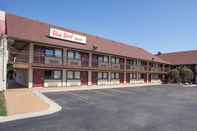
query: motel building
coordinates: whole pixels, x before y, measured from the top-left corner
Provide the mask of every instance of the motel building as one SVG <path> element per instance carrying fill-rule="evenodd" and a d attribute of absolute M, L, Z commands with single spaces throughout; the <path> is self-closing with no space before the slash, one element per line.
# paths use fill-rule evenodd
<path fill-rule="evenodd" d="M 18 88 L 16 87 L 30 88 L 43 87 L 41 88 L 54 87 L 70 88 L 74 86 L 84 87 L 82 85 L 86 86 L 97 85 L 126 85 L 158 83 L 165 79 L 166 74 L 170 68 L 170 63 L 165 61 L 141 48 L 136 47 L 92 35 L 71 30 L 49 24 L 10 14 L 6 12 L 0 11 L 0 33 L 1 37 L 0 52 L 0 87 L 3 91 L 8 88 Z"/>

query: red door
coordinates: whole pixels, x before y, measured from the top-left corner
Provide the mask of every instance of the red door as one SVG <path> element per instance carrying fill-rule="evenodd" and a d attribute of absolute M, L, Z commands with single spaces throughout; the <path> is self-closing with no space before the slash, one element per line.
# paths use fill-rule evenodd
<path fill-rule="evenodd" d="M 148 80 L 150 83 L 152 78 L 150 77 L 152 77 L 150 73 L 148 79 Z"/>
<path fill-rule="evenodd" d="M 130 81 L 130 73 L 126 73 L 126 82 L 129 83 Z"/>
<path fill-rule="evenodd" d="M 97 83 L 98 73 L 96 72 L 92 72 L 92 83 L 93 85 L 97 85 Z"/>
<path fill-rule="evenodd" d="M 124 73 L 119 73 L 120 79 L 120 83 L 124 83 Z"/>
<path fill-rule="evenodd" d="M 147 74 L 144 74 L 144 82 L 147 82 Z"/>
<path fill-rule="evenodd" d="M 80 74 L 81 84 L 84 85 L 88 85 L 88 72 L 86 71 L 81 71 Z"/>
<path fill-rule="evenodd" d="M 44 85 L 44 70 L 36 69 L 34 70 L 33 71 L 33 87 L 43 87 Z"/>

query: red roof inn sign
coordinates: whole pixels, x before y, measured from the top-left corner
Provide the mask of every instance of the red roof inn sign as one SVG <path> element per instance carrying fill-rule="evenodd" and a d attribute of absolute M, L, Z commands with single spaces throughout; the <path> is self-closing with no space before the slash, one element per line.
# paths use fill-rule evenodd
<path fill-rule="evenodd" d="M 50 28 L 50 37 L 59 39 L 71 41 L 81 43 L 86 44 L 86 36 L 84 36 L 77 34 L 65 31 L 60 30 L 55 28 Z"/>

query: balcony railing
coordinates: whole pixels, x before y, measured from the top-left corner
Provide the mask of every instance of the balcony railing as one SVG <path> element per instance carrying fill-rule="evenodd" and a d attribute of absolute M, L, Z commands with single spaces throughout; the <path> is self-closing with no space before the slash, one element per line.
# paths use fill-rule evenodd
<path fill-rule="evenodd" d="M 92 66 L 93 68 L 106 69 L 110 69 L 111 67 L 111 65 L 107 62 L 101 62 L 97 60 L 92 60 Z"/>
<path fill-rule="evenodd" d="M 140 66 L 134 65 L 136 66 L 128 64 L 127 66 L 127 70 L 136 71 L 145 71 L 146 70 L 145 66 Z"/>
<path fill-rule="evenodd" d="M 29 57 L 28 52 L 24 52 L 20 51 L 22 52 L 17 52 L 9 51 L 9 54 L 8 63 L 13 63 L 11 64 L 18 63 L 28 63 L 29 61 Z"/>
<path fill-rule="evenodd" d="M 152 69 L 149 71 L 154 72 L 162 72 L 163 71 L 162 68 L 151 67 L 150 69 Z"/>
<path fill-rule="evenodd" d="M 89 59 L 71 59 L 63 60 L 63 57 L 52 57 L 46 56 L 42 53 L 37 53 L 33 55 L 31 59 L 33 59 L 33 63 L 36 64 L 56 65 L 57 65 L 73 67 L 89 67 Z M 29 52 L 27 51 L 23 51 L 19 52 L 9 51 L 9 57 L 8 62 L 11 63 L 15 64 L 16 63 L 29 63 L 29 57 L 30 59 Z M 134 71 L 142 71 L 161 72 L 168 72 L 170 69 L 170 67 L 164 67 L 166 68 L 158 67 L 147 67 L 145 64 L 144 66 L 127 64 L 126 67 L 127 70 Z M 110 70 L 119 70 L 124 69 L 124 63 L 116 64 L 111 64 L 103 62 L 98 62 L 97 60 L 93 60 L 92 63 L 92 67 L 94 68 Z"/>

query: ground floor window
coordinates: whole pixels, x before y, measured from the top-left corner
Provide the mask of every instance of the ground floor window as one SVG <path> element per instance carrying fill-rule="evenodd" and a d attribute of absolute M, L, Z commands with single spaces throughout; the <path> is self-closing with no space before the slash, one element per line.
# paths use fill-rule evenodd
<path fill-rule="evenodd" d="M 98 75 L 98 80 L 108 80 L 108 72 L 99 72 Z"/>
<path fill-rule="evenodd" d="M 130 79 L 137 80 L 144 79 L 144 75 L 141 73 L 130 73 Z"/>
<path fill-rule="evenodd" d="M 80 80 L 80 72 L 78 71 L 68 71 L 67 74 L 67 79 L 70 80 Z"/>
<path fill-rule="evenodd" d="M 61 80 L 62 78 L 62 72 L 59 70 L 45 70 L 44 73 L 44 79 L 49 80 Z"/>
<path fill-rule="evenodd" d="M 111 79 L 114 80 L 118 80 L 119 78 L 119 73 L 113 73 L 115 72 L 111 73 Z"/>

